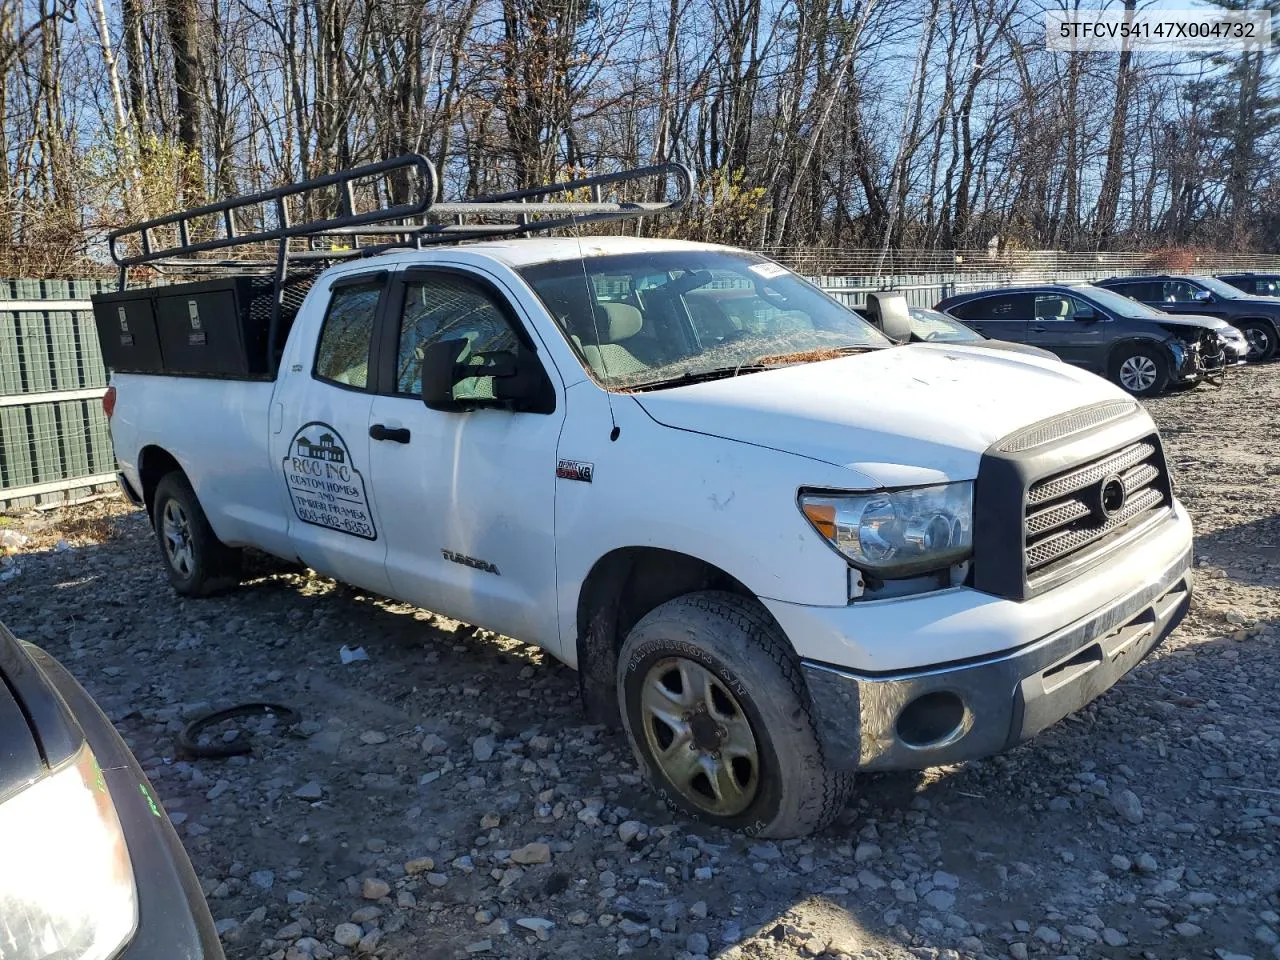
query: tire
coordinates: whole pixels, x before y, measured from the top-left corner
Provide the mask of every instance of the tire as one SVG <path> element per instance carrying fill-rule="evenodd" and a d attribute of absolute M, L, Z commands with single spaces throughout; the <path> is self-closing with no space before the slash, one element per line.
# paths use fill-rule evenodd
<path fill-rule="evenodd" d="M 758 836 L 784 838 L 806 835 L 827 825 L 840 813 L 852 789 L 852 774 L 835 768 L 825 757 L 798 659 L 788 641 L 756 601 L 733 594 L 708 591 L 680 596 L 650 611 L 631 631 L 620 652 L 616 686 L 624 725 L 635 755 L 649 782 L 671 808 L 693 819 Z"/>
<path fill-rule="evenodd" d="M 1112 362 L 1112 380 L 1133 395 L 1139 397 L 1150 397 L 1158 395 L 1167 387 L 1169 380 L 1169 361 L 1159 348 L 1143 345 L 1132 345 L 1120 348 Z"/>
<path fill-rule="evenodd" d="M 237 586 L 242 552 L 226 546 L 215 535 L 187 478 L 180 471 L 172 471 L 158 482 L 153 503 L 152 520 L 160 552 L 173 587 L 180 595 L 198 597 L 209 596 Z"/>
<path fill-rule="evenodd" d="M 1245 358 L 1249 362 L 1256 363 L 1268 361 L 1275 356 L 1278 344 L 1277 339 L 1276 327 L 1268 321 L 1259 319 L 1252 319 L 1239 321 L 1239 328 L 1246 338 L 1249 348 Z"/>

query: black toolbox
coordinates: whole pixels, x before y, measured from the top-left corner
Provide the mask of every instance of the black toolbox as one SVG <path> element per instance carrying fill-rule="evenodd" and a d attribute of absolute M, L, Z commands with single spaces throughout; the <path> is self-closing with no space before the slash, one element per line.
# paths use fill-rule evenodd
<path fill-rule="evenodd" d="M 274 284 L 269 276 L 238 276 L 155 287 L 137 288 L 92 297 L 94 312 L 105 365 L 113 371 L 244 379 L 270 378 L 271 370 L 268 345 Z M 285 280 L 275 351 L 277 356 L 315 274 L 301 272 Z"/>

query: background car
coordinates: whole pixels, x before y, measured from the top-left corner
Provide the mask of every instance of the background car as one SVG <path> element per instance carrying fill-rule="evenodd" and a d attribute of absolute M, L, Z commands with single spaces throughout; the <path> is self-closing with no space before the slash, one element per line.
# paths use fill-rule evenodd
<path fill-rule="evenodd" d="M 0 623 L 0 851 L 0 956 L 17 960 L 222 960 L 223 952 L 197 877 L 178 837 L 135 758 L 113 726 L 75 679 L 44 650 L 20 642 Z"/>
<path fill-rule="evenodd" d="M 1249 344 L 1247 359 L 1252 362 L 1263 362 L 1275 356 L 1280 339 L 1280 299 L 1250 295 L 1222 280 L 1213 277 L 1190 275 L 1156 275 L 1147 276 L 1115 277 L 1096 282 L 1098 286 L 1113 290 L 1133 299 L 1172 314 L 1206 315 L 1222 318 L 1240 330 Z"/>
<path fill-rule="evenodd" d="M 1025 343 L 1050 351 L 1066 362 L 1105 376 L 1137 396 L 1154 396 L 1172 385 L 1193 385 L 1203 379 L 1220 377 L 1227 362 L 1220 322 L 1209 318 L 1176 317 L 1154 310 L 1118 294 L 1086 284 L 1071 285 L 1051 284 L 969 292 L 944 299 L 937 306 L 985 335 Z"/>
<path fill-rule="evenodd" d="M 1047 351 L 1025 344 L 988 338 L 946 314 L 929 308 L 907 305 L 904 295 L 892 293 L 869 293 L 865 306 L 855 311 L 896 342 L 927 342 L 960 343 L 967 345 L 1027 354 L 1057 360 L 1055 355 Z"/>
<path fill-rule="evenodd" d="M 1215 274 L 1215 278 L 1225 282 L 1247 294 L 1259 296 L 1280 297 L 1280 274 L 1254 273 L 1223 273 Z"/>

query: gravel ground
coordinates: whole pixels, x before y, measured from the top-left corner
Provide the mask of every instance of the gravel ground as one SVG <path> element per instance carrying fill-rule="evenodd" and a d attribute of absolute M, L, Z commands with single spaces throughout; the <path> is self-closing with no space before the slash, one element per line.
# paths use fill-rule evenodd
<path fill-rule="evenodd" d="M 657 957 L 957 957 L 1280 958 L 1280 706 L 1280 490 L 1274 414 L 1280 406 L 1280 366 L 1239 371 L 1221 393 L 1202 389 L 1151 402 L 1197 528 L 1198 596 L 1185 624 L 1158 653 L 1093 705 L 1007 755 L 914 775 L 866 776 L 837 825 L 809 840 L 768 844 L 678 821 L 645 791 L 621 735 L 582 724 L 573 672 L 531 647 L 301 574 L 263 569 L 233 596 L 203 601 L 179 600 L 168 587 L 144 516 L 117 499 L 2 521 L 32 539 L 0 572 L 0 615 L 16 633 L 44 646 L 77 674 L 130 741 L 183 835 L 232 958 Z M 183 719 L 246 699 L 279 701 L 298 709 L 304 722 L 291 732 L 253 721 L 218 736 L 253 736 L 252 756 L 188 761 L 174 754 Z M 365 648 L 368 661 L 340 663 L 342 645 Z"/>

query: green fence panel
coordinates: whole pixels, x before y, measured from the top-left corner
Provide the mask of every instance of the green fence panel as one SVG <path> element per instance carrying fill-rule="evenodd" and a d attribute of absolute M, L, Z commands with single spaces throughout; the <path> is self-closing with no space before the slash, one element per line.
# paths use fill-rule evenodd
<path fill-rule="evenodd" d="M 88 405 L 86 401 L 65 401 L 58 404 L 58 416 L 60 423 L 61 450 L 67 478 L 72 478 L 91 475 L 94 471 L 91 467 L 89 440 Z"/>
<path fill-rule="evenodd" d="M 98 474 L 115 473 L 116 463 L 108 422 L 100 402 L 94 401 L 84 401 L 88 426 L 90 474 Z"/>
<path fill-rule="evenodd" d="M 24 368 L 25 393 L 47 392 L 55 389 L 50 361 L 50 352 L 44 313 L 21 312 L 17 316 L 18 329 L 21 340 L 20 347 L 21 361 Z"/>
<path fill-rule="evenodd" d="M 31 438 L 27 422 L 27 409 L 21 406 L 0 407 L 0 476 L 5 487 L 19 487 L 36 483 L 31 451 Z"/>
<path fill-rule="evenodd" d="M 0 312 L 0 396 L 16 395 L 23 392 L 21 365 L 18 344 L 18 333 L 16 315 L 9 312 Z"/>

